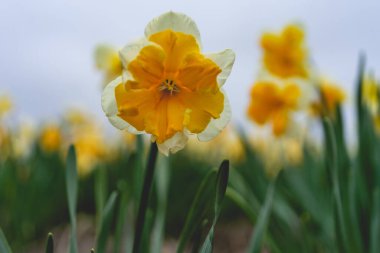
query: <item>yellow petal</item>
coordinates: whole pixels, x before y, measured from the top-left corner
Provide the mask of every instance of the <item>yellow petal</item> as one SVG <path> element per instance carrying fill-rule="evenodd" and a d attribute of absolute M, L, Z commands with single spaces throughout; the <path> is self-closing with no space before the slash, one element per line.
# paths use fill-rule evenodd
<path fill-rule="evenodd" d="M 161 46 L 164 51 L 166 55 L 165 60 L 165 64 L 164 62 L 166 72 L 171 73 L 175 73 L 181 65 L 184 58 L 188 55 L 194 53 L 199 53 L 200 50 L 198 45 L 194 36 L 186 34 L 179 32 L 175 32 L 171 30 L 166 30 L 161 32 L 153 34 L 149 38 L 149 40 Z"/>

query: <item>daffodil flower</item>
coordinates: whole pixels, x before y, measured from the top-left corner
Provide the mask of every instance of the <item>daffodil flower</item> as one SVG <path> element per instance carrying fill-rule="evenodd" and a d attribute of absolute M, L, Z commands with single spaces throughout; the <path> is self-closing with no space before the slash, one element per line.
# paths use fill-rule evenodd
<path fill-rule="evenodd" d="M 372 116 L 377 116 L 379 113 L 379 107 L 380 105 L 379 100 L 380 89 L 376 81 L 373 77 L 367 76 L 366 76 L 363 81 L 362 91 L 363 101 L 363 102 L 367 107 Z"/>
<path fill-rule="evenodd" d="M 327 114 L 333 117 L 334 117 L 336 110 L 336 109 L 338 105 L 342 104 L 346 97 L 345 92 L 338 86 L 334 84 L 327 80 L 322 80 L 320 86 L 319 85 L 320 92 L 320 96 L 322 101 L 315 102 L 311 104 L 311 110 L 313 115 L 317 115 L 318 116 L 322 114 L 323 112 L 323 108 L 325 109 Z"/>
<path fill-rule="evenodd" d="M 41 147 L 45 152 L 49 153 L 56 152 L 60 149 L 62 142 L 62 137 L 61 130 L 58 125 L 54 124 L 49 124 L 45 126 L 44 127 L 40 136 L 39 142 Z"/>
<path fill-rule="evenodd" d="M 124 47 L 120 52 L 120 56 L 123 66 L 123 75 L 112 81 L 105 89 L 102 96 L 102 107 L 110 122 L 117 128 L 138 134 L 143 133 L 151 134 L 152 140 L 156 142 L 161 153 L 167 155 L 183 148 L 187 142 L 189 134 L 197 134 L 200 141 L 207 141 L 213 138 L 226 126 L 229 121 L 231 113 L 227 98 L 223 92 L 222 87 L 230 73 L 235 57 L 233 51 L 228 49 L 218 53 L 206 54 L 201 53 L 201 45 L 200 34 L 196 25 L 192 19 L 182 13 L 168 12 L 152 20 L 145 29 L 145 37 Z"/>
<path fill-rule="evenodd" d="M 96 65 L 98 69 L 104 72 L 104 85 L 108 84 L 110 82 L 122 74 L 122 65 L 118 52 L 119 51 L 112 46 L 104 44 L 97 46 L 96 50 L 95 51 L 95 57 Z"/>
<path fill-rule="evenodd" d="M 308 77 L 308 73 L 306 64 L 307 58 L 307 51 L 304 45 L 304 32 L 298 25 L 287 25 L 280 34 L 270 33 L 264 33 L 260 41 L 263 51 L 263 60 L 264 68 L 274 75 L 283 78 L 297 77 L 304 78 Z"/>
<path fill-rule="evenodd" d="M 0 119 L 4 117 L 12 108 L 12 102 L 9 96 L 5 95 L 1 95 L 0 98 Z"/>
<path fill-rule="evenodd" d="M 290 114 L 296 111 L 300 108 L 300 100 L 302 92 L 300 86 L 295 83 L 280 83 L 270 80 L 265 80 L 261 81 L 257 81 L 253 86 L 251 90 L 251 102 L 248 108 L 248 117 L 258 124 L 263 125 L 268 123 L 272 123 L 272 131 L 274 135 L 278 137 L 283 135 L 286 133 L 291 122 Z"/>

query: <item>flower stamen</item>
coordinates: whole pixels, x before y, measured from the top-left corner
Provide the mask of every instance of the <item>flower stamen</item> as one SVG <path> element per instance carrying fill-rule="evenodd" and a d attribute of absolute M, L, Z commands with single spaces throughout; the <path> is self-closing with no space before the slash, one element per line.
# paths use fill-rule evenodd
<path fill-rule="evenodd" d="M 178 93 L 179 91 L 178 85 L 172 80 L 170 79 L 166 79 L 160 84 L 159 89 L 161 91 L 163 91 L 167 93 L 170 93 L 170 95 L 173 95 L 173 91 L 174 92 Z"/>

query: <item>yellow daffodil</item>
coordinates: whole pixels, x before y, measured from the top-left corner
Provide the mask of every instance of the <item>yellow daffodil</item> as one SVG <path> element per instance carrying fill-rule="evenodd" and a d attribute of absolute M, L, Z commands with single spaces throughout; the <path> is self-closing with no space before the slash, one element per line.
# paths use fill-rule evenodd
<path fill-rule="evenodd" d="M 109 45 L 100 45 L 96 48 L 95 53 L 95 57 L 96 65 L 98 69 L 104 72 L 104 85 L 108 84 L 110 82 L 122 74 L 122 64 L 119 55 L 118 50 L 117 50 L 113 47 Z"/>
<path fill-rule="evenodd" d="M 1 95 L 0 98 L 0 119 L 4 117 L 12 108 L 12 102 L 9 96 L 5 95 Z"/>
<path fill-rule="evenodd" d="M 56 152 L 60 149 L 62 141 L 62 136 L 60 128 L 57 125 L 53 124 L 49 124 L 44 127 L 41 134 L 39 142 L 41 147 L 45 152 L 49 153 Z"/>
<path fill-rule="evenodd" d="M 378 134 L 380 134 L 380 87 L 377 81 L 371 76 L 366 76 L 363 81 L 362 92 L 362 100 L 365 106 L 367 107 L 370 114 L 372 118 L 375 129 Z"/>
<path fill-rule="evenodd" d="M 263 125 L 268 123 L 272 123 L 272 132 L 276 137 L 283 135 L 287 130 L 290 123 L 290 119 L 289 114 L 297 110 L 300 104 L 301 89 L 296 83 L 277 83 L 271 80 L 266 81 L 259 81 L 254 84 L 251 90 L 251 101 L 247 111 L 248 117 L 258 124 Z"/>
<path fill-rule="evenodd" d="M 97 164 L 106 156 L 106 152 L 105 141 L 99 130 L 91 126 L 88 126 L 75 133 L 74 140 L 73 144 L 74 144 L 76 149 L 77 157 L 78 172 L 79 176 L 85 176 L 89 174 L 95 166 Z"/>
<path fill-rule="evenodd" d="M 125 129 L 133 133 L 147 133 L 152 135 L 152 141 L 156 142 L 160 151 L 166 155 L 176 152 L 184 147 L 188 139 L 188 134 L 197 134 L 200 141 L 207 141 L 216 136 L 226 125 L 230 118 L 230 109 L 227 98 L 221 88 L 229 75 L 234 61 L 235 56 L 232 50 L 226 50 L 219 53 L 209 54 L 202 54 L 199 31 L 193 20 L 183 14 L 168 12 L 152 20 L 145 29 L 145 38 L 127 45 L 120 52 L 120 57 L 123 64 L 123 76 L 119 77 L 106 86 L 102 96 L 102 107 L 110 122 L 119 129 Z"/>
<path fill-rule="evenodd" d="M 307 58 L 307 51 L 304 45 L 304 32 L 298 25 L 287 25 L 280 34 L 268 33 L 264 33 L 261 39 L 261 46 L 263 50 L 263 62 L 265 69 L 269 71 L 272 74 L 282 78 L 297 77 L 305 78 L 308 76 L 306 64 Z"/>
<path fill-rule="evenodd" d="M 65 141 L 67 141 L 66 146 L 73 143 L 76 149 L 78 175 L 82 177 L 87 176 L 95 167 L 98 164 L 105 159 L 107 148 L 105 139 L 100 127 L 93 117 L 83 111 L 76 109 L 71 109 L 66 115 L 64 125 L 67 126 L 65 135 L 66 135 Z"/>
<path fill-rule="evenodd" d="M 379 99 L 380 94 L 380 90 L 379 86 L 376 81 L 373 77 L 366 76 L 363 81 L 362 90 L 362 99 L 364 104 L 365 104 L 372 115 L 376 115 L 379 114 L 379 106 L 380 106 L 379 102 L 380 98 Z"/>
<path fill-rule="evenodd" d="M 320 86 L 319 85 L 320 92 L 320 96 L 319 100 L 321 101 L 313 102 L 311 105 L 311 111 L 312 115 L 318 116 L 322 114 L 326 109 L 326 113 L 331 116 L 334 116 L 336 109 L 338 105 L 342 104 L 346 97 L 344 90 L 342 89 L 338 86 L 326 80 L 322 80 Z"/>

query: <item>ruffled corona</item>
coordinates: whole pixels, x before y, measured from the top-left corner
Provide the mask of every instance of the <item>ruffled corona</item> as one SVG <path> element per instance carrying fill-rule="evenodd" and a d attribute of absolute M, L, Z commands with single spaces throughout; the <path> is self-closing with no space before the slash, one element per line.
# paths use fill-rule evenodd
<path fill-rule="evenodd" d="M 200 140 L 205 141 L 212 139 L 225 127 L 230 118 L 230 110 L 227 99 L 221 88 L 229 75 L 235 58 L 233 50 L 227 50 L 214 54 L 201 54 L 200 36 L 196 24 L 188 17 L 182 14 L 169 12 L 152 20 L 145 29 L 145 38 L 124 47 L 120 52 L 120 57 L 123 64 L 123 75 L 119 77 L 106 86 L 102 98 L 102 107 L 110 121 L 115 127 L 135 133 L 147 133 L 152 135 L 152 141 L 156 141 L 160 151 L 166 155 L 176 152 L 184 147 L 190 134 L 197 134 Z"/>

